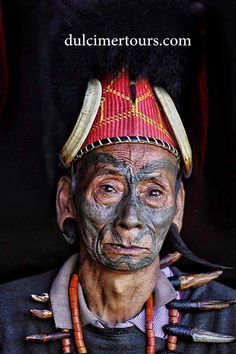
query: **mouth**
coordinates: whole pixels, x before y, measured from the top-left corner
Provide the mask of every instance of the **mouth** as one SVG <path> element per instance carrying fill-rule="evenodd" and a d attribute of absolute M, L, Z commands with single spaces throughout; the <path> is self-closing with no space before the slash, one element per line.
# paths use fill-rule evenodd
<path fill-rule="evenodd" d="M 137 256 L 141 254 L 149 252 L 147 248 L 139 247 L 135 245 L 126 246 L 118 244 L 112 243 L 105 243 L 107 244 L 103 244 L 102 249 L 103 247 L 103 252 L 107 253 L 111 253 L 117 255 L 124 255 Z"/>

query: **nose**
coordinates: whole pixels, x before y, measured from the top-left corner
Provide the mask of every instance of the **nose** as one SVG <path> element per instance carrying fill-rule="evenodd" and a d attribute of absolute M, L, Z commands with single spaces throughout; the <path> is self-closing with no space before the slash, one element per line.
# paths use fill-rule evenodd
<path fill-rule="evenodd" d="M 123 209 L 120 216 L 117 218 L 116 225 L 124 229 L 129 230 L 136 228 L 138 229 L 142 229 L 143 225 L 143 224 L 140 217 L 141 216 L 137 206 L 137 205 L 134 204 L 136 203 L 130 202 L 126 204 Z"/>

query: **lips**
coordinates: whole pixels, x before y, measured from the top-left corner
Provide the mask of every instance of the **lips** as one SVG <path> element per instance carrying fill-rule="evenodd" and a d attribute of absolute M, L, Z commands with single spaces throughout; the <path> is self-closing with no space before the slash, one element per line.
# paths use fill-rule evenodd
<path fill-rule="evenodd" d="M 106 243 L 102 245 L 103 254 L 104 253 L 108 254 L 106 253 L 117 255 L 124 255 L 137 256 L 144 253 L 148 253 L 148 249 L 147 248 L 139 247 L 136 245 L 125 246 L 123 245 L 112 243 Z"/>

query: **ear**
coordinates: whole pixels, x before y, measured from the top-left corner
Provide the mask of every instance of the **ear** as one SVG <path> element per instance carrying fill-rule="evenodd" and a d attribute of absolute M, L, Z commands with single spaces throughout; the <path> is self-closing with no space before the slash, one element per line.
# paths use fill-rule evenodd
<path fill-rule="evenodd" d="M 173 220 L 173 223 L 176 224 L 177 227 L 179 232 L 181 231 L 182 227 L 183 216 L 184 212 L 185 196 L 185 192 L 183 183 L 181 182 L 179 190 L 177 197 L 176 202 L 177 207 L 175 216 Z"/>
<path fill-rule="evenodd" d="M 57 222 L 60 229 L 63 231 L 63 224 L 66 218 L 71 218 L 76 219 L 76 210 L 74 206 L 71 190 L 71 181 L 69 177 L 65 176 L 64 176 L 62 177 L 61 177 L 58 183 L 56 199 L 56 200 Z"/>

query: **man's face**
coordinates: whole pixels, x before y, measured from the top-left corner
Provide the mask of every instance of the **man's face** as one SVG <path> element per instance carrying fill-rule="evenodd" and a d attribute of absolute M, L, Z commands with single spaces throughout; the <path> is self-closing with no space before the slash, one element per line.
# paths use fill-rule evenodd
<path fill-rule="evenodd" d="M 78 224 L 86 248 L 91 257 L 106 267 L 115 271 L 133 272 L 149 265 L 156 259 L 176 212 L 176 198 L 175 191 L 177 171 L 177 163 L 174 157 L 167 151 L 161 148 L 146 144 L 134 144 L 130 143 L 110 146 L 99 148 L 85 156 L 78 166 L 77 188 L 75 200 L 77 212 L 79 216 Z"/>

